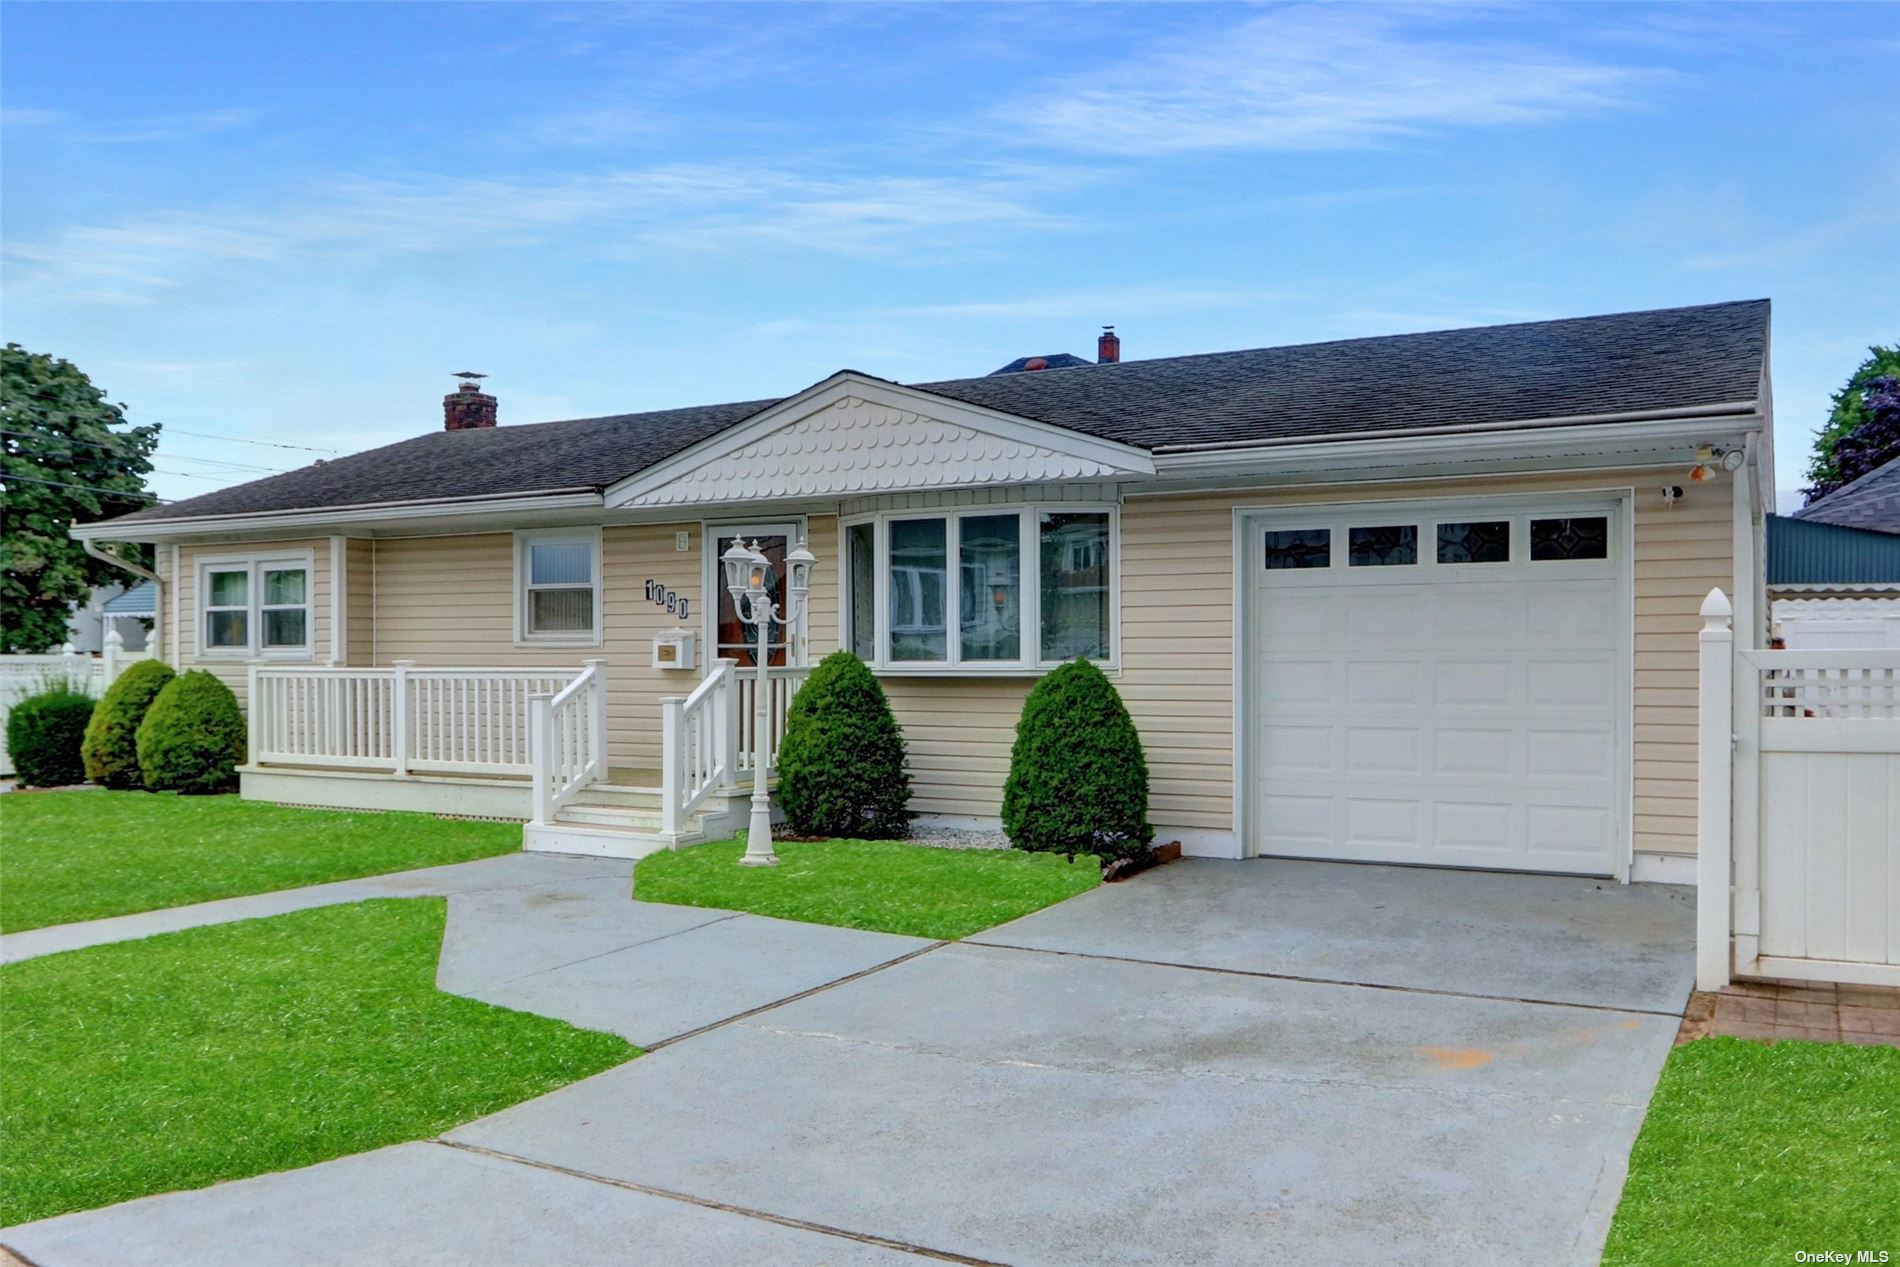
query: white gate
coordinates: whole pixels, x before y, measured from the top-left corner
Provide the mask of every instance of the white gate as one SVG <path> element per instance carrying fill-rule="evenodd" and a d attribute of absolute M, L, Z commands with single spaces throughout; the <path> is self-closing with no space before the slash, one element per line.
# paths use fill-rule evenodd
<path fill-rule="evenodd" d="M 1733 812 L 1732 864 L 1723 866 L 1732 889 L 1731 918 L 1718 947 L 1725 980 L 1731 936 L 1734 974 L 1900 986 L 1900 651 L 1871 648 L 1863 650 L 1736 650 L 1733 656 L 1735 710 L 1731 777 L 1723 753 L 1703 748 L 1705 791 L 1713 796 L 1728 781 Z M 1705 670 L 1715 670 L 1729 647 L 1704 629 Z M 1699 978 L 1714 971 L 1717 947 L 1704 942 L 1699 949 Z M 1705 723 L 1714 701 L 1707 696 L 1719 675 L 1710 671 L 1704 678 Z"/>

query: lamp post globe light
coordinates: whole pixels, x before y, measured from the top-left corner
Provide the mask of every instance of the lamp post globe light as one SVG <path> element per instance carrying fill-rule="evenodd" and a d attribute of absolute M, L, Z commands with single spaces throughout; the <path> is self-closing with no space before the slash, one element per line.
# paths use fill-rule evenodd
<path fill-rule="evenodd" d="M 815 557 L 802 541 L 787 555 L 788 593 L 786 610 L 779 612 L 768 588 L 769 563 L 754 541 L 750 547 L 737 538 L 721 559 L 737 618 L 757 629 L 756 685 L 754 707 L 754 783 L 746 850 L 739 863 L 746 866 L 773 866 L 779 862 L 772 848 L 770 802 L 767 784 L 770 714 L 769 659 L 770 630 L 775 621 L 787 627 L 788 662 L 791 646 L 789 630 L 802 611 L 808 593 Z"/>

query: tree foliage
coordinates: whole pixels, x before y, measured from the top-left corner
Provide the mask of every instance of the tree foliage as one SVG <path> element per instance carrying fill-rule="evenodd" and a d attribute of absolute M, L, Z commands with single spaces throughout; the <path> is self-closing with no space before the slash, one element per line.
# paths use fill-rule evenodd
<path fill-rule="evenodd" d="M 864 663 L 848 651 L 840 650 L 825 657 L 813 670 L 789 708 L 780 754 L 778 799 L 795 831 L 802 835 L 896 840 L 906 835 L 909 824 L 907 805 L 910 793 L 903 738 L 882 686 Z"/>
<path fill-rule="evenodd" d="M 149 457 L 158 441 L 158 425 L 126 426 L 122 405 L 111 403 L 86 375 L 69 362 L 8 343 L 0 356 L 0 572 L 0 653 L 42 653 L 64 642 L 71 603 L 86 601 L 92 585 L 125 581 L 126 573 L 90 557 L 68 534 L 69 525 L 120 515 L 153 504 L 143 478 L 152 470 Z"/>
<path fill-rule="evenodd" d="M 1003 826 L 1012 844 L 1019 849 L 1095 855 L 1103 862 L 1143 854 L 1155 834 L 1148 820 L 1148 771 L 1138 733 L 1114 685 L 1096 666 L 1083 658 L 1059 667 L 1038 682 L 1028 695 L 1017 729 L 1002 808 Z"/>
<path fill-rule="evenodd" d="M 1807 501 L 1811 503 L 1858 477 L 1844 474 L 1836 453 L 1842 441 L 1867 426 L 1873 417 L 1870 391 L 1878 378 L 1900 379 L 1900 343 L 1893 346 L 1871 346 L 1867 357 L 1845 384 L 1832 398 L 1829 418 L 1816 437 L 1808 471 Z"/>

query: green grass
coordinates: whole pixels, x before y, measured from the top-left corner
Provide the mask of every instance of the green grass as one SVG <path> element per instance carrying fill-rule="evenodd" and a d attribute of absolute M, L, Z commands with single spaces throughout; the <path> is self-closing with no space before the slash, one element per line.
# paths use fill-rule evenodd
<path fill-rule="evenodd" d="M 520 849 L 521 829 L 513 824 L 443 820 L 413 812 L 380 814 L 290 808 L 224 796 L 201 797 L 95 790 L 0 795 L 0 931 L 9 932 L 493 856 Z"/>
<path fill-rule="evenodd" d="M 1900 1049 L 1800 1042 L 1759 1043 L 1735 1038 L 1703 1038 L 1671 1053 L 1632 1156 L 1630 1173 L 1603 1258 L 1614 1267 L 1793 1263 L 1796 1250 L 1886 1250 L 1900 1263 Z"/>
<path fill-rule="evenodd" d="M 434 985 L 446 906 L 434 898 L 373 901 L 197 929 L 48 956 L 0 968 L 5 1004 L 0 1040 L 6 1068 L 0 1163 L 0 1225 L 297 1166 L 402 1141 L 424 1138 L 625 1061 L 639 1052 L 620 1038 L 438 992 Z"/>
<path fill-rule="evenodd" d="M 744 846 L 738 839 L 650 855 L 635 866 L 634 894 L 640 900 L 743 911 L 794 920 L 945 940 L 964 937 L 1084 892 L 1101 882 L 1095 858 L 1084 855 L 1071 864 L 1063 856 L 1007 850 L 954 850 L 883 841 L 777 842 L 778 867 L 749 869 L 735 864 Z"/>

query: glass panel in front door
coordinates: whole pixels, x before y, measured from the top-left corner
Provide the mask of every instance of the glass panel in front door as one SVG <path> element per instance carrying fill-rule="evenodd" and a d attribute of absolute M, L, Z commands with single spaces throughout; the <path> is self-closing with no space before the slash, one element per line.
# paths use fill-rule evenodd
<path fill-rule="evenodd" d="M 730 591 L 726 590 L 722 571 L 715 574 L 718 596 L 715 656 L 735 659 L 739 666 L 757 666 L 757 627 L 739 621 Z M 754 535 L 739 533 L 749 546 L 755 542 L 769 563 L 768 583 L 773 599 L 782 614 L 786 600 L 785 564 L 788 542 L 784 535 Z M 774 621 L 768 642 L 769 666 L 783 666 L 786 662 L 787 632 L 784 624 Z M 734 542 L 734 535 L 718 535 L 715 542 L 715 560 L 721 558 Z"/>

